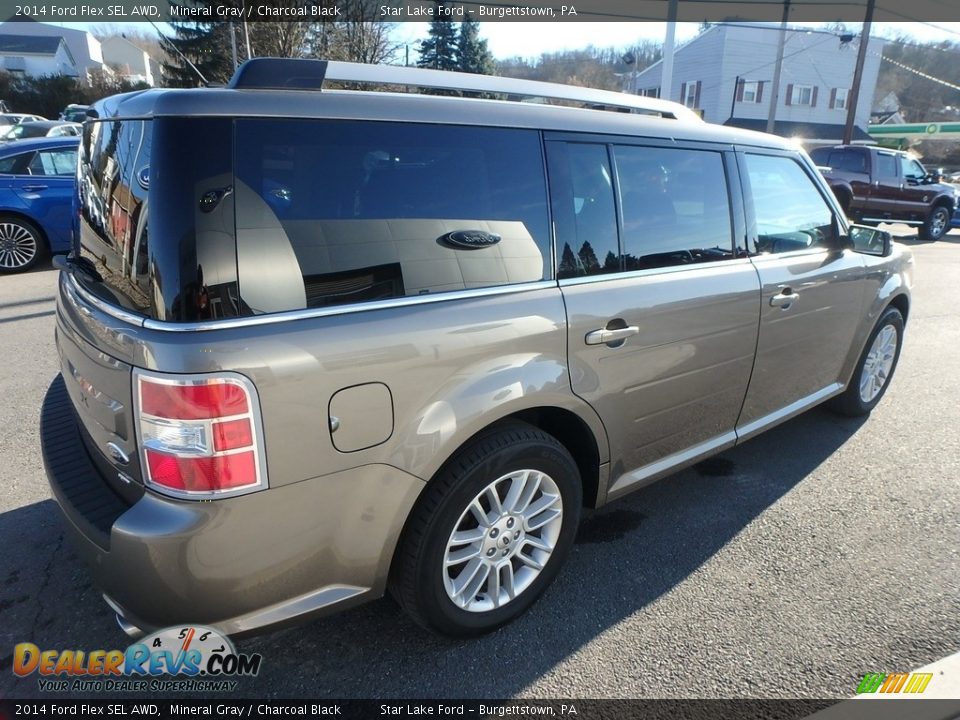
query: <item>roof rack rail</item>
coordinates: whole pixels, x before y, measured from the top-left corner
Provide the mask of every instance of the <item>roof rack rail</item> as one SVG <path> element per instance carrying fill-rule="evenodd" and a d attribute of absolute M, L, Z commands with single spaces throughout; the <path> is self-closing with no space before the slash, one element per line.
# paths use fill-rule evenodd
<path fill-rule="evenodd" d="M 234 89 L 322 90 L 325 83 L 333 82 L 414 87 L 427 89 L 501 94 L 510 98 L 561 100 L 582 103 L 594 109 L 607 109 L 651 115 L 670 119 L 702 121 L 699 115 L 680 103 L 622 93 L 543 82 L 465 73 L 406 67 L 304 59 L 255 58 L 247 61 L 238 68 L 227 87 Z"/>

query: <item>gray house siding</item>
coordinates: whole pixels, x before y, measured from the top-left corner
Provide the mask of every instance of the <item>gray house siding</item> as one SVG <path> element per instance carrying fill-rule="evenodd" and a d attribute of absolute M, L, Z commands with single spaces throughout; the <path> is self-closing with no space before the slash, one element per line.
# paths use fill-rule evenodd
<path fill-rule="evenodd" d="M 700 107 L 707 122 L 723 123 L 732 118 L 766 119 L 768 114 L 779 33 L 777 25 L 760 26 L 715 26 L 677 49 L 674 60 L 674 79 L 669 98 L 681 101 L 681 83 L 701 80 Z M 852 84 L 857 52 L 857 42 L 842 46 L 838 37 L 828 34 L 791 30 L 787 34 L 776 115 L 778 121 L 835 125 L 844 125 L 847 110 L 836 105 L 836 89 L 849 89 Z M 883 39 L 871 38 L 862 81 L 855 124 L 865 129 L 868 122 L 881 59 Z M 659 85 L 662 66 L 658 63 L 637 75 L 635 89 L 639 92 Z M 738 100 L 737 78 L 749 83 L 762 83 L 760 102 Z M 802 86 L 810 88 L 810 104 L 797 104 L 789 94 Z"/>

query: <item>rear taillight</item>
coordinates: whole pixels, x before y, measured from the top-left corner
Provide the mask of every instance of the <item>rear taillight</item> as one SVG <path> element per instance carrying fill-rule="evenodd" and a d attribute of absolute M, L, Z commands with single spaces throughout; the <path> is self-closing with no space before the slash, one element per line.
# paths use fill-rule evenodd
<path fill-rule="evenodd" d="M 144 480 L 149 487 L 165 494 L 196 499 L 208 499 L 251 492 L 267 487 L 263 448 L 262 425 L 255 388 L 247 378 L 234 374 L 195 375 L 183 376 L 155 374 L 137 370 L 134 374 L 134 389 L 137 409 Z"/>

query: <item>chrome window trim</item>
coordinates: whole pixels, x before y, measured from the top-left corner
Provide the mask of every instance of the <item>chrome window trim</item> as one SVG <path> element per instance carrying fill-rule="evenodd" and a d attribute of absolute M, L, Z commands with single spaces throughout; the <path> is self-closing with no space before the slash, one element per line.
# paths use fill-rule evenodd
<path fill-rule="evenodd" d="M 196 332 L 231 329 L 280 323 L 306 319 L 340 315 L 384 309 L 413 306 L 466 299 L 488 297 L 541 290 L 558 287 L 555 279 L 440 293 L 432 295 L 403 297 L 373 302 L 347 304 L 330 308 L 302 309 L 254 316 L 190 323 L 175 323 L 146 318 L 112 306 L 97 298 L 77 284 L 75 279 L 67 275 L 66 287 L 71 288 L 86 301 L 110 316 L 147 329 L 169 332 Z"/>
<path fill-rule="evenodd" d="M 142 326 L 146 320 L 145 316 L 139 315 L 107 303 L 83 288 L 69 272 L 61 272 L 61 283 L 73 303 L 79 307 L 77 303 L 78 296 L 90 305 L 94 306 L 98 310 L 114 318 L 133 325 Z"/>
<path fill-rule="evenodd" d="M 630 271 L 604 273 L 595 275 L 571 278 L 566 278 L 559 280 L 560 287 L 573 286 L 607 281 L 626 280 L 656 275 L 705 269 L 740 266 L 750 264 L 751 258 L 732 258 L 690 265 L 681 265 L 658 268 L 652 268 Z"/>

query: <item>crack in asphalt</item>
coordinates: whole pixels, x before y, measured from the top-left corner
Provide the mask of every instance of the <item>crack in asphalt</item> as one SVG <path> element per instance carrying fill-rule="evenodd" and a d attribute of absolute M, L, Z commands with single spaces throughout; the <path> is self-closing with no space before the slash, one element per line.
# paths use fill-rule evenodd
<path fill-rule="evenodd" d="M 45 609 L 45 592 L 51 581 L 51 574 L 54 562 L 63 546 L 64 535 L 62 530 L 58 535 L 56 544 L 42 572 L 42 581 L 37 593 L 37 610 L 30 626 L 30 632 L 29 637 L 34 638 L 37 636 L 38 624 Z"/>

